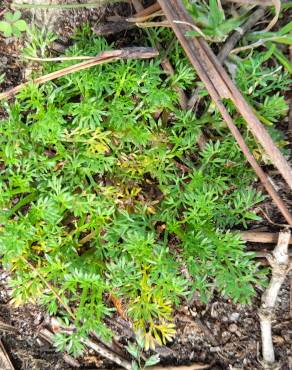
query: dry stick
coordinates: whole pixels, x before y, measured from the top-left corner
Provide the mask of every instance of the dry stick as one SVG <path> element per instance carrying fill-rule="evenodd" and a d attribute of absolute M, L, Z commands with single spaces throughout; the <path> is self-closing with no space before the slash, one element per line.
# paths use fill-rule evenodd
<path fill-rule="evenodd" d="M 15 332 L 17 332 L 17 329 L 13 326 L 5 323 L 1 321 L 0 322 L 0 331 Z"/>
<path fill-rule="evenodd" d="M 38 332 L 38 336 L 43 340 L 44 340 L 50 344 L 51 345 L 53 345 L 54 341 L 54 335 L 52 332 L 45 328 L 41 328 Z M 80 366 L 79 362 L 67 353 L 64 353 L 63 356 L 64 361 L 74 368 L 79 368 Z"/>
<path fill-rule="evenodd" d="M 266 258 L 267 258 L 267 260 L 270 255 L 270 251 L 251 251 L 249 252 L 254 252 L 255 254 L 255 258 Z M 288 256 L 289 258 L 292 257 L 292 250 L 288 250 Z"/>
<path fill-rule="evenodd" d="M 128 361 L 124 359 L 117 355 L 113 352 L 104 347 L 103 347 L 89 339 L 85 340 L 81 340 L 88 348 L 90 348 L 102 356 L 114 362 L 120 366 L 128 370 L 132 370 L 132 364 Z"/>
<path fill-rule="evenodd" d="M 195 43 L 201 48 L 204 57 L 208 57 L 212 65 L 216 70 L 220 79 L 220 83 L 224 83 L 229 90 L 230 94 L 230 98 L 238 111 L 245 120 L 250 130 L 268 155 L 270 159 L 286 181 L 292 190 L 292 170 L 287 161 L 273 141 L 271 137 L 259 120 L 256 116 L 252 108 L 248 104 L 232 81 L 223 67 L 219 62 L 206 42 L 201 39 L 194 39 Z"/>
<path fill-rule="evenodd" d="M 157 2 L 150 6 L 146 8 L 141 7 L 140 8 L 141 2 L 139 6 L 137 0 L 135 3 L 133 0 L 133 5 L 137 13 L 133 16 L 136 18 L 136 17 L 138 18 L 151 15 L 154 13 L 155 13 L 161 9 L 160 5 Z"/>
<path fill-rule="evenodd" d="M 136 12 L 140 12 L 144 11 L 144 8 L 140 0 L 133 0 L 131 1 Z"/>
<path fill-rule="evenodd" d="M 92 29 L 95 34 L 99 36 L 105 36 L 114 34 L 132 29 L 136 27 L 136 25 L 127 21 L 123 19 L 120 20 L 107 22 L 106 23 L 98 25 L 97 27 L 93 27 Z"/>
<path fill-rule="evenodd" d="M 15 369 L 11 361 L 3 344 L 1 340 L 0 341 L 0 368 L 4 370 L 15 370 Z"/>
<path fill-rule="evenodd" d="M 229 55 L 231 51 L 237 44 L 246 33 L 264 16 L 265 12 L 266 11 L 262 8 L 258 8 L 257 10 L 253 12 L 246 22 L 240 27 L 237 28 L 227 40 L 223 47 L 217 56 L 218 59 L 222 64 L 225 60 Z"/>
<path fill-rule="evenodd" d="M 5 92 L 0 94 L 0 100 L 11 97 L 17 93 L 26 86 L 31 83 L 40 84 L 47 82 L 60 77 L 66 75 L 85 69 L 98 65 L 103 64 L 122 59 L 147 59 L 155 57 L 159 55 L 158 51 L 153 48 L 141 47 L 131 47 L 133 48 L 128 48 L 117 50 L 104 51 L 95 57 L 91 60 L 76 64 L 46 75 L 35 79 L 31 81 L 21 84 Z"/>
<path fill-rule="evenodd" d="M 240 233 L 241 237 L 244 241 L 258 243 L 276 243 L 279 237 L 279 234 L 277 233 L 262 232 L 252 231 L 243 231 L 241 232 Z M 289 244 L 292 244 L 292 236 L 289 241 Z"/>
<path fill-rule="evenodd" d="M 292 217 L 283 201 L 279 196 L 270 182 L 268 177 L 259 165 L 251 153 L 240 132 L 236 126 L 221 99 L 227 94 L 232 99 L 242 115 L 246 120 L 251 130 L 258 136 L 262 135 L 258 140 L 264 144 L 266 151 L 274 161 L 275 165 L 287 180 L 292 183 L 292 172 L 290 167 L 277 148 L 268 134 L 254 115 L 254 114 L 228 76 L 219 62 L 214 62 L 215 56 L 203 40 L 194 38 L 188 40 L 185 35 L 189 28 L 184 25 L 175 23 L 175 19 L 185 20 L 189 23 L 189 18 L 180 0 L 173 1 L 171 4 L 165 0 L 158 0 L 161 6 L 191 62 L 195 68 L 200 78 L 204 83 L 210 95 L 217 107 L 239 146 L 261 181 L 269 194 L 289 224 L 292 225 Z"/>
<path fill-rule="evenodd" d="M 272 322 L 277 298 L 278 294 L 287 274 L 289 268 L 288 245 L 291 236 L 291 232 L 286 230 L 287 231 L 280 232 L 278 243 L 273 252 L 273 256 L 269 255 L 268 260 L 272 268 L 272 277 L 270 283 L 262 297 L 262 303 L 259 312 L 261 330 L 262 344 L 262 351 L 264 366 L 268 367 L 275 363 L 275 357 L 272 339 Z"/>
<path fill-rule="evenodd" d="M 207 43 L 202 38 L 193 38 L 193 44 L 190 42 L 193 47 L 193 53 L 197 54 L 200 61 L 207 68 L 207 72 L 214 74 L 214 78 L 213 82 L 216 87 L 219 85 L 221 90 L 224 85 L 224 92 L 228 93 L 227 97 L 231 99 L 239 113 L 240 113 L 245 120 L 250 130 L 261 145 L 292 190 L 292 172 L 291 168 L 286 160 L 271 138 L 269 134 L 256 116 L 252 108 L 248 104 L 230 78 L 227 73 L 218 60 Z M 181 17 L 184 17 L 186 21 L 192 21 L 191 17 L 187 14 L 180 0 L 176 0 L 175 4 L 181 4 L 176 6 Z M 212 75 L 211 76 L 210 75 L 212 81 Z"/>
<path fill-rule="evenodd" d="M 264 127 L 257 118 L 253 110 L 248 104 L 216 57 L 207 43 L 203 39 L 195 37 L 191 39 L 186 39 L 185 34 L 189 29 L 188 24 L 193 24 L 192 18 L 186 11 L 181 0 L 176 0 L 171 3 L 172 7 L 168 4 L 168 12 L 172 11 L 172 17 L 168 19 L 180 37 L 182 45 L 185 49 L 187 48 L 189 54 L 192 59 L 196 58 L 203 68 L 209 80 L 219 93 L 219 101 L 223 97 L 230 98 L 238 111 L 245 120 L 250 130 L 261 145 L 292 190 L 292 170 L 284 156 L 277 147 Z M 179 28 L 175 23 L 176 19 L 187 23 Z M 160 4 L 165 8 L 166 0 L 159 0 Z M 223 105 L 224 109 L 217 107 L 222 112 L 223 109 L 228 113 Z"/>
<path fill-rule="evenodd" d="M 146 8 L 141 11 L 139 11 L 131 18 L 125 18 L 127 19 L 122 18 L 118 20 L 108 22 L 104 24 L 99 25 L 98 27 L 94 27 L 93 30 L 97 35 L 107 35 L 114 34 L 119 32 L 124 31 L 137 27 L 136 23 L 131 23 L 138 21 L 134 18 L 140 19 L 139 20 L 144 18 L 148 19 L 149 17 L 154 15 L 160 8 L 159 4 L 157 3 L 156 3 Z M 130 22 L 131 19 L 133 21 L 131 22 Z"/>

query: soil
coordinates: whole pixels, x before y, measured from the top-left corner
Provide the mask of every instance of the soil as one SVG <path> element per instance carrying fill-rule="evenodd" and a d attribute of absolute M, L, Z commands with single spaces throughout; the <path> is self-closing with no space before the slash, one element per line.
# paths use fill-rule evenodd
<path fill-rule="evenodd" d="M 263 368 L 260 359 L 260 334 L 259 319 L 257 313 L 263 291 L 259 290 L 251 305 L 247 306 L 236 304 L 215 295 L 207 305 L 202 303 L 194 297 L 192 304 L 185 303 L 176 313 L 175 317 L 177 330 L 175 341 L 157 349 L 160 356 L 162 365 L 189 365 L 195 363 L 209 364 L 212 370 L 239 369 L 247 369 L 254 370 Z M 8 273 L 0 269 L 0 339 L 12 363 L 16 370 L 43 370 L 72 369 L 76 368 L 69 357 L 57 352 L 54 347 L 41 337 L 41 331 L 45 328 L 51 328 L 50 320 L 41 308 L 32 304 L 22 307 L 14 307 L 9 296 Z M 281 290 L 278 301 L 273 328 L 273 338 L 279 369 L 292 370 L 292 305 L 290 301 L 290 281 L 292 277 L 291 272 Z M 22 82 L 27 72 L 23 63 L 18 59 L 19 51 L 23 45 L 21 40 L 13 38 L 4 39 L 0 35 L 0 74 L 5 73 L 6 77 L 4 82 L 0 86 L 1 92 Z M 110 15 L 123 14 L 131 9 L 126 5 L 104 10 L 82 10 L 68 12 L 63 26 L 55 30 L 59 37 L 54 46 L 56 50 L 62 51 L 70 41 L 72 31 L 80 22 L 89 21 L 93 28 L 101 18 Z M 253 223 L 250 228 L 259 228 L 263 231 L 279 231 L 278 224 L 285 223 L 270 201 L 266 201 L 260 207 L 269 218 L 260 223 Z M 91 351 L 87 351 L 83 357 L 77 359 L 80 369 L 88 369 L 115 368 L 113 364 L 101 358 Z M 126 31 L 115 36 L 119 41 L 120 46 L 131 43 L 136 43 L 140 36 L 140 32 Z M 270 172 L 281 194 L 291 209 L 292 199 L 283 182 L 278 178 L 278 174 Z M 262 249 L 268 246 L 248 244 L 249 249 Z M 112 324 L 118 323 L 119 318 L 115 318 Z M 0 13 L 5 8 L 0 5 Z"/>
<path fill-rule="evenodd" d="M 166 346 L 157 348 L 163 366 L 190 365 L 194 363 L 210 364 L 210 369 L 217 370 L 234 369 L 262 369 L 260 358 L 260 331 L 257 313 L 260 302 L 262 291 L 258 291 L 258 295 L 249 306 L 243 306 L 215 296 L 207 305 L 196 301 L 191 305 L 182 306 L 175 314 L 177 333 L 175 340 Z M 9 293 L 7 289 L 7 274 L 2 271 L 0 283 L 1 292 L 0 299 L 0 330 L 4 323 L 12 326 L 8 329 L 1 331 L 0 338 L 16 370 L 39 370 L 72 369 L 77 368 L 67 363 L 68 359 L 64 359 L 64 355 L 56 352 L 53 346 L 42 339 L 41 330 L 50 326 L 50 321 L 46 314 L 37 306 L 29 305 L 16 309 L 10 302 Z M 289 304 L 289 284 L 287 279 L 279 295 L 273 330 L 273 338 L 276 356 L 280 370 L 291 370 L 292 366 L 292 325 Z M 81 369 L 104 369 L 114 368 L 114 365 L 88 350 L 83 357 L 77 359 Z M 118 322 L 117 318 L 113 320 Z"/>

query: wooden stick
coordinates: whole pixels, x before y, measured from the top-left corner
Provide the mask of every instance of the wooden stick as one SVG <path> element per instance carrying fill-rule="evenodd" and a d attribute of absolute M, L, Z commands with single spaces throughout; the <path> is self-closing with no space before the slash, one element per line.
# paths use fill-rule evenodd
<path fill-rule="evenodd" d="M 270 251 L 254 251 L 255 255 L 256 253 L 256 258 L 268 258 L 269 255 L 270 257 Z M 289 258 L 292 257 L 292 250 L 288 250 L 288 256 Z"/>
<path fill-rule="evenodd" d="M 241 231 L 240 234 L 243 240 L 248 242 L 261 243 L 276 243 L 279 237 L 279 234 L 277 233 L 262 232 L 252 231 Z M 292 238 L 291 236 L 288 242 L 290 244 L 292 244 Z"/>
<path fill-rule="evenodd" d="M 55 72 L 50 73 L 44 76 L 40 77 L 28 82 L 23 83 L 5 92 L 0 94 L 0 100 L 8 98 L 14 95 L 30 83 L 41 84 L 72 73 L 85 69 L 98 65 L 107 63 L 123 59 L 147 59 L 155 57 L 159 55 L 158 51 L 153 48 L 137 47 L 128 48 L 117 50 L 113 50 L 105 51 L 101 53 L 94 58 L 87 61 L 70 66 Z"/>
<path fill-rule="evenodd" d="M 108 17 L 108 22 L 104 24 L 98 25 L 97 27 L 93 27 L 93 31 L 98 35 L 109 35 L 135 28 L 137 26 L 136 22 L 144 20 L 142 19 L 147 19 L 161 9 L 159 4 L 156 3 L 134 14 L 132 18 L 124 18 L 120 17 L 114 20 L 110 17 Z M 136 9 L 141 9 L 141 7 L 137 7 Z M 135 4 L 132 5 L 135 7 Z"/>
<path fill-rule="evenodd" d="M 139 1 L 141 0 L 132 0 L 132 3 L 137 13 L 138 12 L 142 12 L 144 9 L 144 8 L 141 2 Z"/>
<path fill-rule="evenodd" d="M 265 10 L 261 7 L 254 11 L 248 19 L 242 26 L 237 28 L 231 35 L 227 40 L 224 45 L 220 52 L 218 53 L 217 58 L 222 64 L 229 55 L 231 51 L 247 32 L 264 16 L 265 12 Z"/>
<path fill-rule="evenodd" d="M 292 216 L 289 212 L 285 204 L 279 196 L 270 181 L 268 177 L 259 165 L 251 153 L 240 132 L 224 105 L 222 101 L 222 97 L 229 97 L 234 103 L 239 111 L 246 120 L 250 129 L 263 145 L 270 157 L 283 176 L 292 187 L 292 172 L 287 162 L 273 142 L 271 138 L 256 117 L 253 112 L 239 92 L 204 40 L 195 38 L 190 39 L 186 37 L 186 33 L 189 29 L 189 25 L 192 20 L 187 13 L 180 0 L 176 0 L 172 2 L 165 0 L 158 0 L 168 20 L 185 51 L 196 70 L 198 75 L 203 82 L 226 123 L 236 140 L 239 146 L 277 206 L 289 224 L 292 225 Z M 176 24 L 176 20 L 180 20 L 180 24 Z M 182 24 L 186 21 L 186 25 Z"/>
<path fill-rule="evenodd" d="M 17 329 L 13 326 L 5 323 L 1 321 L 0 322 L 0 331 L 5 331 L 13 333 L 14 331 L 14 333 L 17 332 Z"/>
<path fill-rule="evenodd" d="M 141 7 L 140 8 L 141 2 L 139 6 L 137 5 L 138 3 L 136 1 L 136 6 L 134 2 L 133 4 L 137 12 L 134 16 L 135 18 L 139 18 L 151 15 L 151 14 L 155 13 L 161 9 L 161 8 L 158 2 L 156 2 L 152 5 L 146 8 Z M 139 8 L 140 10 L 140 11 L 138 10 Z"/>
<path fill-rule="evenodd" d="M 54 335 L 52 332 L 45 328 L 41 328 L 38 332 L 38 336 L 43 340 L 44 340 L 52 346 L 54 342 Z M 64 353 L 63 356 L 64 361 L 74 368 L 78 368 L 80 367 L 80 363 L 75 359 L 67 353 Z"/>
<path fill-rule="evenodd" d="M 230 98 L 233 102 L 236 108 L 245 120 L 250 130 L 266 152 L 276 168 L 277 168 L 292 190 L 292 170 L 287 161 L 275 144 L 269 134 L 256 116 L 252 108 L 248 104 L 232 81 L 223 67 L 217 59 L 208 45 L 203 39 L 195 39 L 201 47 L 205 56 L 210 58 L 209 60 L 216 69 L 220 77 L 220 83 L 224 83 L 230 92 Z"/>
<path fill-rule="evenodd" d="M 288 245 L 291 236 L 291 232 L 286 230 L 280 233 L 278 243 L 273 252 L 273 256 L 267 257 L 272 268 L 272 277 L 270 283 L 262 297 L 262 304 L 259 310 L 260 324 L 261 328 L 262 346 L 263 364 L 265 368 L 268 368 L 275 363 L 275 357 L 272 336 L 272 322 L 278 294 L 287 274 L 289 268 Z"/>
<path fill-rule="evenodd" d="M 233 49 L 236 45 L 242 38 L 258 21 L 260 19 L 264 16 L 265 10 L 261 7 L 256 10 L 248 19 L 242 26 L 237 28 L 226 41 L 222 49 L 217 55 L 218 60 L 223 64 Z M 198 100 L 199 96 L 199 90 L 201 89 L 196 88 L 191 95 L 188 102 L 188 108 L 193 109 Z"/>
<path fill-rule="evenodd" d="M 214 86 L 218 89 L 218 86 L 224 86 L 224 91 L 228 91 L 228 96 L 233 102 L 238 111 L 245 120 L 249 128 L 255 137 L 262 146 L 275 166 L 279 171 L 292 190 L 292 172 L 291 168 L 286 160 L 271 138 L 269 134 L 260 122 L 254 113 L 253 109 L 250 107 L 230 78 L 225 70 L 216 57 L 207 43 L 203 39 L 195 37 L 191 40 L 184 38 L 183 48 L 189 44 L 190 44 L 193 55 L 195 53 L 207 71 Z M 187 12 L 182 4 L 181 0 L 177 0 L 172 3 L 176 9 L 175 16 L 189 23 L 193 24 L 193 20 Z M 159 0 L 160 4 L 164 3 L 165 5 L 166 0 Z M 186 26 L 184 28 L 186 32 L 190 28 Z"/>
<path fill-rule="evenodd" d="M 112 351 L 111 351 L 104 347 L 89 339 L 85 340 L 81 340 L 88 348 L 90 348 L 96 352 L 100 355 L 112 361 L 118 365 L 128 370 L 132 370 L 132 366 L 131 362 L 128 361 L 117 355 Z"/>
<path fill-rule="evenodd" d="M 3 344 L 1 340 L 0 341 L 0 368 L 4 370 L 15 370 L 15 369 L 11 361 Z"/>

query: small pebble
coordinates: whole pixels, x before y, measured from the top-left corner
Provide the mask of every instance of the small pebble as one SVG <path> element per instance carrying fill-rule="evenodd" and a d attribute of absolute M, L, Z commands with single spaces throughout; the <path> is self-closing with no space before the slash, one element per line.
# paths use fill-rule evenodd
<path fill-rule="evenodd" d="M 240 316 L 240 314 L 236 312 L 232 313 L 229 317 L 229 319 L 232 323 L 233 322 L 239 321 L 238 320 Z"/>
<path fill-rule="evenodd" d="M 233 333 L 236 333 L 238 330 L 238 328 L 236 324 L 231 324 L 230 326 L 229 324 L 228 330 Z"/>

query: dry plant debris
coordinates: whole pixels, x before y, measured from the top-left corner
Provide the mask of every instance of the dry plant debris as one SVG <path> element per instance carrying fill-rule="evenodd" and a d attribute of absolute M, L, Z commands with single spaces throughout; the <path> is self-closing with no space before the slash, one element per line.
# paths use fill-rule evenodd
<path fill-rule="evenodd" d="M 271 256 L 267 256 L 272 269 L 272 275 L 270 283 L 262 297 L 262 304 L 259 311 L 262 341 L 262 348 L 263 364 L 265 368 L 275 368 L 275 356 L 272 337 L 272 323 L 274 316 L 274 312 L 278 295 L 281 287 L 291 266 L 289 265 L 288 248 L 291 233 L 288 229 L 287 231 L 280 232 L 277 246 L 275 248 Z"/>

